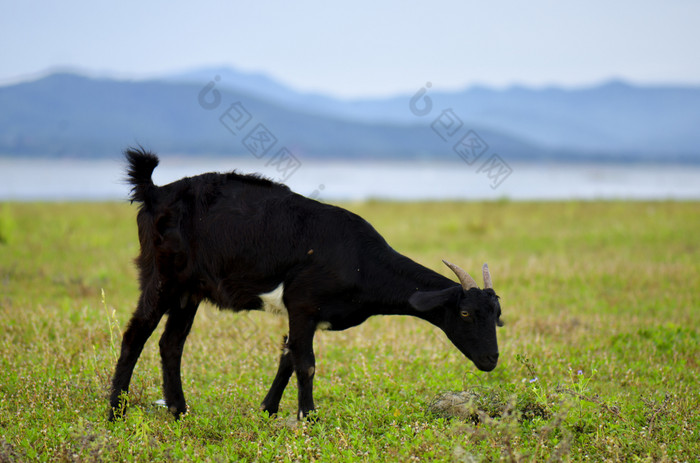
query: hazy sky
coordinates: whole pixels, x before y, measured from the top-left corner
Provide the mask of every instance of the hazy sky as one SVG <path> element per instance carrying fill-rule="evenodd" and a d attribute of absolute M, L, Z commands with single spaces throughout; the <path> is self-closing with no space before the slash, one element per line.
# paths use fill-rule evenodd
<path fill-rule="evenodd" d="M 343 97 L 370 96 L 410 92 L 430 81 L 437 88 L 456 88 L 478 83 L 497 86 L 516 84 L 577 86 L 619 77 L 637 83 L 669 83 L 700 84 L 700 2 L 696 0 L 598 0 L 580 1 L 551 0 L 517 1 L 401 1 L 357 0 L 346 3 L 327 1 L 152 1 L 0 0 L 0 83 L 6 83 L 56 67 L 66 66 L 130 77 L 147 77 L 204 66 L 225 65 L 248 71 L 263 72 L 297 89 L 328 93 Z"/>

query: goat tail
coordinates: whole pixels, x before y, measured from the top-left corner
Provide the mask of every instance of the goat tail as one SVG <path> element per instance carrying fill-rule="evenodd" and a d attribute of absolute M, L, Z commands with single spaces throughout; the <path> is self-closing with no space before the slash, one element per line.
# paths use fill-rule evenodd
<path fill-rule="evenodd" d="M 159 163 L 158 157 L 153 153 L 141 147 L 137 148 L 130 148 L 125 151 L 124 155 L 128 163 L 128 168 L 127 173 L 128 177 L 128 181 L 132 186 L 130 200 L 143 203 L 148 203 L 152 202 L 152 196 L 156 188 L 152 180 L 152 172 Z"/>

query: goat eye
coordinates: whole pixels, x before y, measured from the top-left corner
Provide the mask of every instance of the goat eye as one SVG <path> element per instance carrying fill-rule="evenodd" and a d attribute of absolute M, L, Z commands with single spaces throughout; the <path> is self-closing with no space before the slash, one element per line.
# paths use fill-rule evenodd
<path fill-rule="evenodd" d="M 468 319 L 470 315 L 468 311 L 461 311 L 461 316 L 466 319 Z"/>

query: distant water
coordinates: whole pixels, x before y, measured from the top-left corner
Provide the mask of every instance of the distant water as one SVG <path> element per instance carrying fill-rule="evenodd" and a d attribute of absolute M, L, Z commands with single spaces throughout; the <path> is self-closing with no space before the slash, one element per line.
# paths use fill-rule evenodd
<path fill-rule="evenodd" d="M 266 166 L 264 160 L 215 158 L 201 160 L 164 158 L 154 174 L 155 184 L 164 184 L 182 177 L 210 171 L 228 171 L 234 169 L 244 173 L 257 172 L 278 180 L 283 179 L 296 192 L 323 200 L 364 200 L 369 199 L 414 200 L 442 200 L 446 199 L 489 200 L 506 198 L 514 200 L 611 199 L 650 200 L 675 199 L 700 199 L 700 166 L 676 165 L 544 164 L 513 164 L 487 167 L 462 163 L 382 162 L 305 162 L 294 170 L 279 170 L 279 166 Z M 26 160 L 3 157 L 0 161 L 0 200 L 34 201 L 105 200 L 125 200 L 130 189 L 124 180 L 124 163 L 114 160 Z"/>

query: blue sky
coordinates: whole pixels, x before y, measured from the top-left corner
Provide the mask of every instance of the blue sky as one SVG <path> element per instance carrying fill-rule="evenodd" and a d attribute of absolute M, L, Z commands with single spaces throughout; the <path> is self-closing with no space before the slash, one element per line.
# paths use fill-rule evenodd
<path fill-rule="evenodd" d="M 0 83 L 9 83 L 62 66 L 127 77 L 149 77 L 206 66 L 223 65 L 264 73 L 299 90 L 319 92 L 347 98 L 408 93 L 430 80 L 436 88 L 454 89 L 476 84 L 502 87 L 516 84 L 535 86 L 558 85 L 567 87 L 589 85 L 616 77 L 640 84 L 700 84 L 700 2 L 693 0 L 649 1 L 558 1 L 550 0 L 486 2 L 464 1 L 399 1 L 357 0 L 350 3 L 311 1 L 138 1 L 105 2 L 66 0 L 60 2 L 0 0 Z"/>

